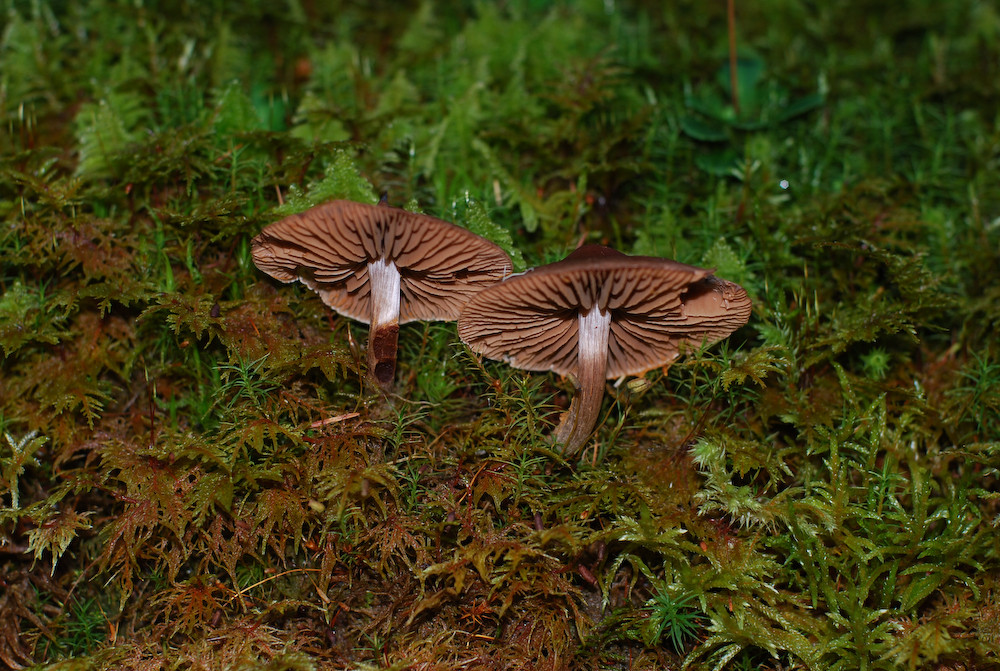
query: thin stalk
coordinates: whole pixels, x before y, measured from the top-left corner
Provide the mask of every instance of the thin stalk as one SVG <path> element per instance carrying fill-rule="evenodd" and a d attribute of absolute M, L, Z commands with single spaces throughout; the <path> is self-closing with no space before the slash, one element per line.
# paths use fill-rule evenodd
<path fill-rule="evenodd" d="M 568 456 L 574 455 L 583 447 L 593 430 L 600 412 L 604 394 L 611 319 L 611 314 L 603 312 L 595 304 L 588 313 L 579 315 L 577 392 L 555 432 L 555 442 L 562 445 L 562 452 Z"/>
<path fill-rule="evenodd" d="M 735 0 L 727 0 L 727 22 L 728 26 L 730 75 L 731 93 L 731 97 L 734 113 L 738 118 L 740 114 L 737 69 L 737 60 L 735 22 Z"/>
<path fill-rule="evenodd" d="M 370 334 L 368 348 L 368 369 L 369 377 L 388 393 L 393 384 L 397 350 L 399 308 L 401 275 L 393 262 L 382 259 L 368 263 L 367 269 L 369 277 L 371 306 Z"/>

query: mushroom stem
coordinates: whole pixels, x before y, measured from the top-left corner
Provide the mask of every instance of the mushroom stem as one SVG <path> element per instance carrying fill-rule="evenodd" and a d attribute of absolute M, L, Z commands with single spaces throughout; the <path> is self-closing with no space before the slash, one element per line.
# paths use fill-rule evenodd
<path fill-rule="evenodd" d="M 555 442 L 562 445 L 563 454 L 571 456 L 580 450 L 589 437 L 599 415 L 604 395 L 611 317 L 610 312 L 602 312 L 595 303 L 587 313 L 579 315 L 577 390 L 569 409 L 564 415 L 555 433 Z"/>
<path fill-rule="evenodd" d="M 392 386 L 396 359 L 397 347 L 401 276 L 394 263 L 383 258 L 367 263 L 370 286 L 371 314 L 368 350 L 368 367 L 369 375 L 384 391 L 389 391 Z"/>

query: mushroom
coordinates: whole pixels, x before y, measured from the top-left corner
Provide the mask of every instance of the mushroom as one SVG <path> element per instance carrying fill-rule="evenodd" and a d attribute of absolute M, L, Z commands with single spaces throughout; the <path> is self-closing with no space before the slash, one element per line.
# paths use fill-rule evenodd
<path fill-rule="evenodd" d="M 368 352 L 369 375 L 385 390 L 390 390 L 394 376 L 399 325 L 412 321 L 456 320 L 464 303 L 481 288 L 498 281 L 511 272 L 511 260 L 500 247 L 467 230 L 443 220 L 387 206 L 336 200 L 291 216 L 266 227 L 252 242 L 253 260 L 259 269 L 285 284 L 297 280 L 317 292 L 324 303 L 338 313 L 370 325 Z"/>
<path fill-rule="evenodd" d="M 586 245 L 569 255 L 566 259 L 513 276 L 478 293 L 463 309 L 458 324 L 459 337 L 475 352 L 525 370 L 550 371 L 575 377 L 577 393 L 553 436 L 566 455 L 574 455 L 587 440 L 597 420 L 603 397 L 605 380 L 634 375 L 671 363 L 680 353 L 681 344 L 696 346 L 721 340 L 748 321 L 752 303 L 743 287 L 710 275 L 711 271 L 661 258 L 630 256 L 600 245 Z"/>

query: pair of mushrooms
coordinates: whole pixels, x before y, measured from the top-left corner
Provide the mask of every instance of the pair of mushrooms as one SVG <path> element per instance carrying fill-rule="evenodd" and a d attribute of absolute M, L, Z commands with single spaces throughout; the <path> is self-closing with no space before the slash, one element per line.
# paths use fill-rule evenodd
<path fill-rule="evenodd" d="M 668 364 L 680 354 L 681 343 L 696 346 L 721 340 L 748 321 L 752 305 L 743 287 L 710 275 L 711 271 L 659 258 L 629 256 L 598 244 L 581 247 L 564 260 L 511 276 L 511 261 L 498 246 L 446 221 L 385 206 L 335 200 L 268 226 L 252 241 L 254 262 L 263 271 L 283 283 L 299 280 L 318 293 L 325 304 L 339 313 L 371 325 L 368 349 L 369 373 L 384 390 L 391 388 L 395 366 L 398 325 L 417 320 L 458 320 L 458 335 L 473 351 L 526 370 L 554 372 L 574 377 L 578 391 L 553 436 L 568 457 L 578 452 L 590 436 L 600 411 L 606 380 L 639 374 Z"/>

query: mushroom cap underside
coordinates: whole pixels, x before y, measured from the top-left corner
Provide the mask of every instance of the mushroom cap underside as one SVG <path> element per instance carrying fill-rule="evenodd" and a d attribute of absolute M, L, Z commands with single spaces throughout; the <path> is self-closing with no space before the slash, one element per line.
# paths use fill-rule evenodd
<path fill-rule="evenodd" d="M 578 363 L 578 316 L 595 306 L 611 315 L 606 377 L 612 379 L 627 375 L 638 375 L 673 361 L 679 354 L 682 343 L 695 347 L 723 339 L 748 321 L 752 305 L 746 291 L 738 285 L 709 275 L 710 271 L 664 259 L 649 257 L 630 257 L 617 252 L 613 255 L 587 255 L 588 263 L 576 262 L 571 258 L 516 275 L 477 294 L 464 308 L 458 324 L 459 336 L 476 352 L 526 370 L 541 371 L 551 370 L 562 375 L 576 374 Z"/>
<path fill-rule="evenodd" d="M 339 313 L 365 323 L 372 319 L 368 264 L 381 259 L 393 263 L 401 273 L 399 323 L 420 320 L 456 320 L 464 303 L 485 285 L 496 283 L 511 272 L 511 260 L 501 248 L 461 227 L 436 218 L 386 206 L 377 206 L 349 201 L 333 201 L 268 225 L 252 242 L 254 263 L 264 272 L 282 282 L 300 281 L 318 293 L 325 304 Z"/>

